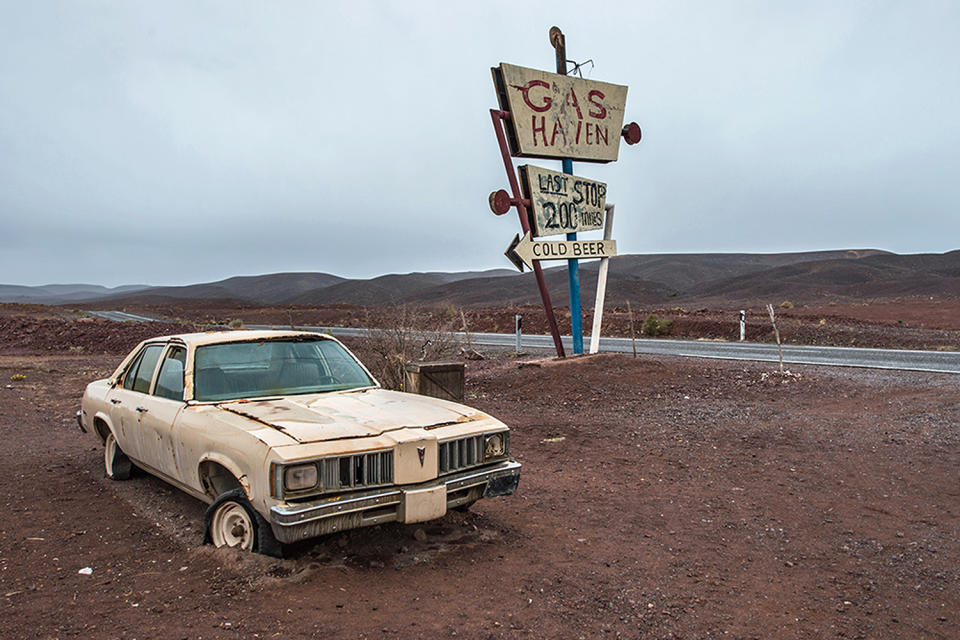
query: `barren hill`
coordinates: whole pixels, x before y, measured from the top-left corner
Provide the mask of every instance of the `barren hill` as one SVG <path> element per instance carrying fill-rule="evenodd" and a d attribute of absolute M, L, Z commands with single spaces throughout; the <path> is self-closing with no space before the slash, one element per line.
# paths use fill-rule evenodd
<path fill-rule="evenodd" d="M 0 285 L 0 302 L 60 304 L 93 298 L 100 298 L 115 294 L 125 294 L 144 289 L 149 289 L 150 285 L 128 285 L 112 288 L 88 284 L 53 284 L 37 286 L 11 285 Z"/>
<path fill-rule="evenodd" d="M 773 298 L 808 303 L 825 302 L 834 299 L 890 299 L 914 296 L 960 297 L 960 252 L 901 255 L 870 249 L 770 254 L 679 254 L 625 255 L 611 259 L 607 301 L 613 305 L 634 304 L 745 304 Z M 317 306 L 338 304 L 368 306 L 411 304 L 427 306 L 486 306 L 536 304 L 540 298 L 532 275 L 499 269 L 484 272 L 390 274 L 370 279 L 347 279 L 326 273 L 289 273 L 235 277 L 215 282 L 173 287 L 132 287 L 112 289 L 91 285 L 28 287 L 0 284 L 0 301 L 32 302 L 52 304 L 72 303 L 95 307 L 199 300 L 270 306 L 285 305 Z M 568 302 L 566 266 L 557 266 L 544 270 L 553 303 L 562 306 Z M 598 261 L 582 263 L 581 274 L 584 307 L 591 307 L 596 284 Z"/>
<path fill-rule="evenodd" d="M 484 272 L 443 273 L 439 272 L 399 274 L 390 274 L 367 280 L 344 280 L 329 287 L 317 288 L 299 295 L 286 298 L 285 304 L 315 305 L 328 304 L 378 305 L 403 303 L 416 301 L 418 293 L 435 288 L 449 286 L 458 289 L 463 283 L 514 275 L 511 271 L 502 269 Z"/>

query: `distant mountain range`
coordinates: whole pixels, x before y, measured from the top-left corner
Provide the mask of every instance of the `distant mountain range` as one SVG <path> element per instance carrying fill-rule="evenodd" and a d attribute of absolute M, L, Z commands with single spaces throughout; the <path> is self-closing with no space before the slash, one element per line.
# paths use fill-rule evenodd
<path fill-rule="evenodd" d="M 607 291 L 608 304 L 661 304 L 728 303 L 747 304 L 763 301 L 823 302 L 833 299 L 885 299 L 914 296 L 960 297 L 960 249 L 942 254 L 918 254 L 902 255 L 876 250 L 849 250 L 774 254 L 679 254 L 625 255 L 611 259 Z M 540 302 L 533 274 L 499 269 L 479 272 L 390 274 L 370 279 L 348 279 L 325 273 L 289 273 L 235 277 L 216 282 L 170 287 L 131 285 L 113 288 L 85 284 L 36 286 L 0 285 L 0 302 L 83 305 L 115 308 L 126 305 L 197 301 L 266 306 L 345 304 L 371 306 L 398 304 L 474 306 L 520 305 Z M 567 301 L 567 278 L 565 265 L 544 270 L 553 303 L 563 306 Z M 599 264 L 595 261 L 580 265 L 584 306 L 591 306 Z"/>
<path fill-rule="evenodd" d="M 31 286 L 0 284 L 0 302 L 36 303 L 43 304 L 63 304 L 78 301 L 97 299 L 114 295 L 124 295 L 152 288 L 148 285 L 126 285 L 110 288 L 98 285 L 84 284 L 56 284 L 37 286 Z"/>

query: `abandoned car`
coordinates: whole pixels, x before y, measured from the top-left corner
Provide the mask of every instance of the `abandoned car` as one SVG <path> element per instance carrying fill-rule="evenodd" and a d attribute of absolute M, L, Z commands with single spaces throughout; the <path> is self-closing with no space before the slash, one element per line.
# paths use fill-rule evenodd
<path fill-rule="evenodd" d="M 106 475 L 116 481 L 129 478 L 133 464 L 209 504 L 205 519 L 205 541 L 279 556 L 283 544 L 364 526 L 395 521 L 413 523 L 439 518 L 452 508 L 465 508 L 480 498 L 509 495 L 517 489 L 521 465 L 509 457 L 509 428 L 493 417 L 460 404 L 425 396 L 384 390 L 359 360 L 337 340 L 325 335 L 294 331 L 223 331 L 161 337 L 144 341 L 125 358 L 111 377 L 88 384 L 77 417 L 81 429 L 96 434 L 104 445 Z"/>

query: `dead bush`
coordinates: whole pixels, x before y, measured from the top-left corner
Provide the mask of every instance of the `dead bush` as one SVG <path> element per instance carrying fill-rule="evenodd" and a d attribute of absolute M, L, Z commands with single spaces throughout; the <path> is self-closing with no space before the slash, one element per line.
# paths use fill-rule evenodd
<path fill-rule="evenodd" d="M 407 305 L 366 311 L 363 325 L 369 329 L 367 336 L 358 340 L 359 349 L 364 355 L 364 362 L 383 386 L 389 389 L 402 390 L 404 375 L 404 365 L 409 362 L 420 362 L 447 359 L 457 355 L 459 346 L 454 333 L 458 328 L 459 317 L 450 318 L 448 314 L 435 315 L 411 309 Z"/>

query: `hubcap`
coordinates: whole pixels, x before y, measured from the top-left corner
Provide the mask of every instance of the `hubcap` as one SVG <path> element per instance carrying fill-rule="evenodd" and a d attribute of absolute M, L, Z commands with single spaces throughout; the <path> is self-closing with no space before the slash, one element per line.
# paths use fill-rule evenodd
<path fill-rule="evenodd" d="M 243 506 L 235 502 L 224 502 L 217 510 L 211 522 L 211 538 L 216 547 L 228 547 L 246 550 L 253 550 L 253 524 L 246 510 Z"/>

